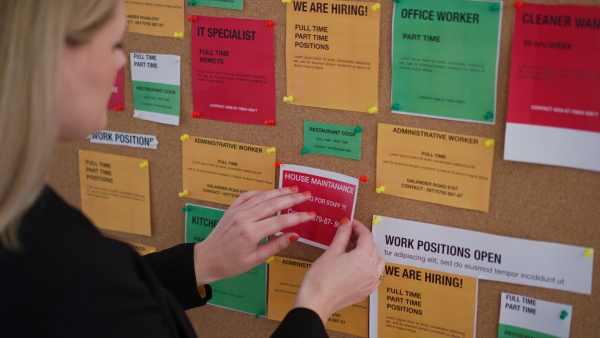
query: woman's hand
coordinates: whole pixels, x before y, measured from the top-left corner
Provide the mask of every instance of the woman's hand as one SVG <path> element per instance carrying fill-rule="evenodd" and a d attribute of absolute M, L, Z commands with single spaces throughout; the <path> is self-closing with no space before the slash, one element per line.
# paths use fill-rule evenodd
<path fill-rule="evenodd" d="M 307 201 L 310 196 L 310 192 L 298 193 L 298 187 L 287 187 L 269 191 L 249 191 L 239 196 L 225 213 L 220 221 L 211 233 L 203 242 L 196 244 L 194 251 L 194 261 L 197 285 L 202 285 L 241 274 L 258 265 L 296 241 L 300 237 L 295 233 L 287 233 L 265 243 L 259 243 L 263 238 L 281 231 L 286 228 L 306 222 L 315 216 L 315 212 L 302 212 L 272 216 L 279 211 Z"/>
<path fill-rule="evenodd" d="M 380 273 L 385 269 L 385 261 L 377 252 L 371 233 L 363 224 L 356 220 L 350 226 L 348 219 L 343 218 L 332 243 L 322 256 L 313 263 L 304 278 L 296 299 L 295 307 L 301 307 L 310 309 L 316 312 L 325 325 L 330 316 L 339 310 L 363 300 L 377 288 L 380 282 Z M 354 248 L 349 251 L 346 250 L 349 245 L 355 244 Z M 355 242 L 350 238 L 355 236 Z"/>

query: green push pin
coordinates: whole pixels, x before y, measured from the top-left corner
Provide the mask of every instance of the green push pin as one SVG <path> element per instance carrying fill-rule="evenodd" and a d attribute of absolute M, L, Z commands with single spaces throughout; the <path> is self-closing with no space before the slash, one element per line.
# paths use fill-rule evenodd
<path fill-rule="evenodd" d="M 309 149 L 307 148 L 302 148 L 301 153 L 303 155 L 307 154 L 308 152 L 309 154 Z"/>
<path fill-rule="evenodd" d="M 568 312 L 565 310 L 563 310 L 560 315 L 560 319 L 563 320 L 568 316 Z"/>
<path fill-rule="evenodd" d="M 355 133 L 359 133 L 362 132 L 363 128 L 360 126 L 356 126 L 358 127 L 355 127 L 354 131 Z"/>
<path fill-rule="evenodd" d="M 490 10 L 494 12 L 499 11 L 500 9 L 500 5 L 496 3 L 495 3 L 491 5 Z"/>
<path fill-rule="evenodd" d="M 398 103 L 394 103 L 392 106 L 392 110 L 399 110 L 401 109 L 401 105 Z"/>
<path fill-rule="evenodd" d="M 485 120 L 490 120 L 494 117 L 494 113 L 492 111 L 488 111 L 485 115 L 485 117 L 484 115 Z"/>

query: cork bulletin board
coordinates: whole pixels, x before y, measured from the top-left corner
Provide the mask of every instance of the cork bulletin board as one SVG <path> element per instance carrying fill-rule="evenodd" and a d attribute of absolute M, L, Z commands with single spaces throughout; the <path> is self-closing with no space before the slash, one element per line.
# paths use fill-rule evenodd
<path fill-rule="evenodd" d="M 149 159 L 152 237 L 110 231 L 102 231 L 111 237 L 164 249 L 184 241 L 184 214 L 181 210 L 186 202 L 223 209 L 227 206 L 177 196 L 182 189 L 180 134 L 186 134 L 277 148 L 277 161 L 329 170 L 356 177 L 366 174 L 371 180 L 360 184 L 355 217 L 369 227 L 374 214 L 518 238 L 561 243 L 600 249 L 600 173 L 567 168 L 507 161 L 503 160 L 509 76 L 510 50 L 514 13 L 513 0 L 504 1 L 501 32 L 497 94 L 497 117 L 494 125 L 453 121 L 391 113 L 391 34 L 393 1 L 381 1 L 379 92 L 379 113 L 342 111 L 285 104 L 282 99 L 286 94 L 285 44 L 286 4 L 276 0 L 246 0 L 243 11 L 196 6 L 185 6 L 185 16 L 198 15 L 269 20 L 275 21 L 276 94 L 277 126 L 241 124 L 193 118 L 191 75 L 191 41 L 189 35 L 191 24 L 186 21 L 186 36 L 182 39 L 127 33 L 124 44 L 125 52 L 172 54 L 181 55 L 181 114 L 180 127 L 134 119 L 130 66 L 125 65 L 125 111 L 109 111 L 108 130 L 132 133 L 156 135 L 160 143 L 157 150 L 98 144 L 91 144 L 88 140 L 60 145 L 57 149 L 50 178 L 51 185 L 71 204 L 81 207 L 78 168 L 78 153 L 81 149 Z M 375 192 L 375 160 L 378 122 L 496 139 L 489 209 L 487 213 L 410 200 Z M 588 295 L 484 280 L 479 280 L 476 332 L 478 337 L 495 337 L 497 333 L 501 291 L 573 306 L 571 337 L 600 337 L 600 322 L 598 312 L 600 301 L 600 259 L 595 259 L 592 294 Z M 279 322 L 209 305 L 187 312 L 199 336 L 204 337 L 268 337 L 275 329 Z M 362 158 L 358 160 L 299 153 L 303 146 L 303 124 L 305 120 L 363 127 Z M 295 243 L 279 255 L 314 262 L 323 250 L 301 243 Z M 533 3 L 599 5 L 599 0 L 546 0 Z M 329 330 L 330 337 L 352 337 L 346 334 Z"/>

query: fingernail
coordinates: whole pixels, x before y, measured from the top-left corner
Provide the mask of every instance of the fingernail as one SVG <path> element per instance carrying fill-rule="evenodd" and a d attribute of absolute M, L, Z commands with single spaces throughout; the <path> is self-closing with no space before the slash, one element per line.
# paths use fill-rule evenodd
<path fill-rule="evenodd" d="M 296 242 L 300 237 L 297 235 L 293 235 L 289 237 L 289 242 L 292 243 Z"/>
<path fill-rule="evenodd" d="M 346 217 L 345 217 L 341 219 L 340 223 L 341 225 L 345 225 L 349 224 L 349 219 Z"/>
<path fill-rule="evenodd" d="M 311 196 L 311 192 L 309 191 L 305 191 L 301 193 L 305 196 Z"/>
<path fill-rule="evenodd" d="M 298 191 L 298 186 L 293 186 L 289 187 L 290 190 L 295 192 Z"/>
<path fill-rule="evenodd" d="M 312 217 L 316 216 L 316 212 L 315 211 L 311 211 L 307 213 Z"/>

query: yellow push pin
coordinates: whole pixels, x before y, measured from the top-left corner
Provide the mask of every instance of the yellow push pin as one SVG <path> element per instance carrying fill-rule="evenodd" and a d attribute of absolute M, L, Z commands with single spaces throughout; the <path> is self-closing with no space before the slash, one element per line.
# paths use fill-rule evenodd
<path fill-rule="evenodd" d="M 148 161 L 143 161 L 145 162 L 140 163 L 139 167 L 141 168 L 145 168 L 148 167 L 149 164 Z"/>
<path fill-rule="evenodd" d="M 593 255 L 593 251 L 595 251 L 591 248 L 587 248 L 584 252 L 584 256 L 587 258 L 588 258 Z"/>
<path fill-rule="evenodd" d="M 381 218 L 377 216 L 373 218 L 372 223 L 373 224 L 378 224 L 381 220 Z"/>
<path fill-rule="evenodd" d="M 183 134 L 180 138 L 181 141 L 185 141 L 185 140 L 189 139 L 189 135 L 187 134 Z"/>
<path fill-rule="evenodd" d="M 179 193 L 179 197 L 182 197 L 190 195 L 188 194 L 190 193 L 186 190 L 183 190 L 185 191 Z"/>
<path fill-rule="evenodd" d="M 275 258 L 276 257 L 272 256 L 266 260 L 266 263 L 269 264 L 275 260 Z"/>
<path fill-rule="evenodd" d="M 289 102 L 293 102 L 293 96 L 287 96 L 283 98 L 283 101 L 287 103 Z"/>
<path fill-rule="evenodd" d="M 151 250 L 147 253 L 151 254 L 149 253 L 154 253 L 157 251 L 153 250 Z"/>
<path fill-rule="evenodd" d="M 369 107 L 368 112 L 370 114 L 374 114 L 378 112 L 378 110 L 376 106 L 374 106 L 370 108 Z"/>
<path fill-rule="evenodd" d="M 174 35 L 174 37 L 181 38 L 185 37 L 184 36 L 183 32 L 175 32 Z"/>
<path fill-rule="evenodd" d="M 276 148 L 274 147 L 270 147 L 272 148 L 269 148 L 266 150 L 267 154 L 271 154 L 275 152 L 276 150 Z"/>
<path fill-rule="evenodd" d="M 484 144 L 486 147 L 490 147 L 494 145 L 495 143 L 496 142 L 492 139 L 487 139 L 489 140 L 486 140 Z"/>
<path fill-rule="evenodd" d="M 377 3 L 373 5 L 372 4 L 371 9 L 372 11 L 376 11 L 380 9 L 381 7 L 379 3 Z"/>
<path fill-rule="evenodd" d="M 381 187 L 376 188 L 376 193 L 381 193 L 385 191 L 385 187 L 383 186 L 379 186 Z"/>
<path fill-rule="evenodd" d="M 291 3 L 291 0 L 281 0 L 282 2 L 287 4 Z"/>

